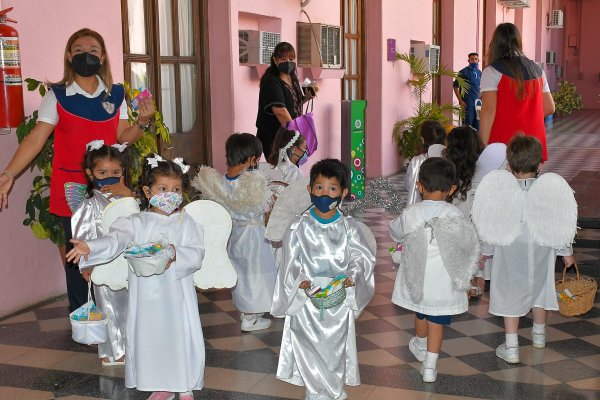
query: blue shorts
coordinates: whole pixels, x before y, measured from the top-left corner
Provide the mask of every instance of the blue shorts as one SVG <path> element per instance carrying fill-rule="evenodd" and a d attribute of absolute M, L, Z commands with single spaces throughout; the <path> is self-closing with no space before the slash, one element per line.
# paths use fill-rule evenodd
<path fill-rule="evenodd" d="M 427 315 L 420 313 L 416 312 L 416 318 L 420 320 L 426 319 L 427 321 L 438 324 L 443 325 L 450 325 L 451 321 L 451 316 L 449 315 L 443 315 L 433 316 Z"/>

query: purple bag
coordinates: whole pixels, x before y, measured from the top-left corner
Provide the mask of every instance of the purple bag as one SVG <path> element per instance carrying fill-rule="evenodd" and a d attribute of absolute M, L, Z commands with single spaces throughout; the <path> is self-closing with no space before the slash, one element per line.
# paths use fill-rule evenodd
<path fill-rule="evenodd" d="M 316 151 L 318 146 L 318 142 L 315 125 L 313 111 L 313 100 L 310 100 L 310 112 L 308 112 L 308 103 L 307 105 L 306 112 L 288 123 L 286 127 L 290 130 L 295 130 L 299 131 L 301 135 L 305 138 L 306 142 L 307 150 L 307 155 L 310 156 Z"/>

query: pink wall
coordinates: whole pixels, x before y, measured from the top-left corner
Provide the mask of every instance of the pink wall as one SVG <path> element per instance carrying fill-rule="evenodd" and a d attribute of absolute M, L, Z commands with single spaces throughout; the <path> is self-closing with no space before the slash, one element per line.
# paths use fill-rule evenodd
<path fill-rule="evenodd" d="M 49 2 L 34 0 L 3 0 L 1 4 L 2 8 L 15 7 L 10 16 L 19 22 L 15 26 L 20 36 L 22 71 L 23 77 L 31 77 L 42 80 L 59 80 L 62 76 L 62 63 L 65 44 L 70 34 L 83 27 L 88 27 L 98 31 L 104 36 L 109 52 L 114 78 L 117 82 L 123 80 L 122 63 L 122 48 L 120 6 L 120 0 L 80 0 L 67 3 Z M 64 275 L 57 248 L 49 240 L 36 240 L 28 227 L 24 227 L 21 223 L 25 215 L 25 202 L 31 188 L 32 174 L 27 172 L 17 180 L 9 199 L 9 208 L 0 212 L 0 239 L 3 254 L 0 263 L 0 280 L 2 287 L 0 294 L 0 316 L 61 293 L 65 292 Z M 0 168 L 4 167 L 12 156 L 17 146 L 16 136 L 13 134 L 0 137 Z M 25 98 L 26 115 L 38 108 L 41 97 L 37 94 L 26 93 Z"/>
<path fill-rule="evenodd" d="M 410 77 L 410 71 L 407 63 L 386 61 L 386 45 L 388 37 L 396 39 L 396 48 L 399 53 L 409 53 L 411 39 L 431 43 L 432 33 L 431 27 L 432 17 L 432 3 L 416 0 L 405 0 L 400 8 L 396 0 L 373 0 L 369 4 L 365 14 L 367 27 L 366 41 L 367 63 L 366 79 L 367 85 L 366 97 L 367 101 L 366 132 L 366 172 L 369 177 L 390 175 L 400 170 L 403 165 L 397 147 L 392 140 L 392 129 L 395 122 L 410 116 L 413 110 L 414 100 L 407 82 Z"/>
<path fill-rule="evenodd" d="M 296 0 L 280 0 L 276 2 L 264 0 L 250 2 L 239 0 L 235 1 L 209 2 L 209 35 L 211 58 L 211 83 L 212 143 L 213 165 L 220 170 L 225 169 L 224 142 L 232 132 L 243 132 L 256 133 L 255 121 L 258 107 L 259 77 L 256 68 L 238 64 L 238 29 L 272 30 L 281 32 L 281 40 L 289 42 L 296 47 L 296 21 L 308 22 L 306 16 L 300 12 L 300 2 Z M 342 74 L 338 73 L 336 77 L 318 80 L 320 90 L 315 103 L 315 119 L 319 142 L 319 148 L 303 168 L 306 173 L 314 162 L 324 157 L 340 157 L 340 130 L 341 120 L 340 109 L 341 87 L 340 79 Z M 317 22 L 334 25 L 340 25 L 340 4 L 336 1 L 320 2 L 314 1 L 305 8 L 313 23 Z M 309 69 L 300 68 L 298 72 L 300 81 L 308 76 L 314 79 Z"/>
<path fill-rule="evenodd" d="M 600 109 L 600 43 L 598 33 L 598 20 L 600 16 L 600 1 L 570 1 L 566 3 L 565 18 L 565 67 L 564 79 L 576 84 L 579 92 L 583 97 L 584 108 L 591 109 Z M 576 45 L 572 48 L 568 42 L 569 38 Z"/>

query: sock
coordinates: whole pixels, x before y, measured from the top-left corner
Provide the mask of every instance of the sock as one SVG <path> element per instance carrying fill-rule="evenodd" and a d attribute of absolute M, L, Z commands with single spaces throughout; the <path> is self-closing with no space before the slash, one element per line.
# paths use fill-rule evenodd
<path fill-rule="evenodd" d="M 427 337 L 422 337 L 416 336 L 416 338 L 417 346 L 421 349 L 426 349 L 427 347 Z"/>
<path fill-rule="evenodd" d="M 426 357 L 423 363 L 424 367 L 427 368 L 431 368 L 435 369 L 439 355 L 439 353 L 432 353 L 428 351 L 426 353 Z"/>
<path fill-rule="evenodd" d="M 508 347 L 518 347 L 518 334 L 516 333 L 511 333 L 513 334 L 506 333 L 505 335 L 506 339 L 505 339 L 507 348 Z"/>
<path fill-rule="evenodd" d="M 545 332 L 545 324 L 538 324 L 534 322 L 533 325 L 533 332 L 537 334 L 544 334 Z"/>
<path fill-rule="evenodd" d="M 180 396 L 193 396 L 193 392 L 191 391 L 186 392 L 180 393 Z"/>

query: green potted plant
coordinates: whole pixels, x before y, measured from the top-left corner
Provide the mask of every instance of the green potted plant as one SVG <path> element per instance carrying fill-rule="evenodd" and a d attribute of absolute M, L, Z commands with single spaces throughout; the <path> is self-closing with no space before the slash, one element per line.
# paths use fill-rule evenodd
<path fill-rule="evenodd" d="M 434 103 L 423 101 L 428 86 L 432 79 L 437 76 L 449 76 L 458 81 L 460 93 L 465 93 L 469 88 L 469 84 L 455 72 L 441 65 L 437 71 L 428 71 L 424 60 L 411 55 L 397 53 L 395 59 L 408 63 L 411 70 L 411 78 L 406 82 L 412 89 L 413 95 L 417 101 L 414 111 L 414 115 L 395 123 L 392 132 L 394 142 L 398 145 L 399 152 L 407 163 L 414 156 L 419 154 L 421 145 L 419 134 L 419 129 L 424 120 L 435 120 L 439 121 L 444 125 L 451 124 L 453 115 L 460 115 L 461 108 L 450 103 L 441 105 Z"/>
<path fill-rule="evenodd" d="M 558 90 L 552 93 L 555 105 L 555 117 L 562 117 L 570 115 L 574 111 L 579 110 L 583 107 L 582 98 L 577 92 L 577 88 L 575 84 L 567 81 L 561 81 Z"/>
<path fill-rule="evenodd" d="M 52 170 L 52 161 L 54 153 L 53 146 L 54 138 L 52 134 L 41 151 L 32 162 L 31 169 L 37 168 L 41 174 L 33 178 L 33 188 L 26 204 L 26 217 L 22 224 L 30 227 L 35 237 L 39 239 L 49 239 L 61 248 L 65 243 L 65 236 L 58 218 L 49 212 L 49 193 Z M 158 151 L 157 144 L 157 137 L 166 142 L 170 141 L 168 128 L 164 125 L 161 113 L 155 111 L 154 122 L 139 140 L 130 148 L 130 174 L 133 182 L 137 181 L 141 172 L 141 157 L 146 154 Z M 36 110 L 19 125 L 16 132 L 19 144 L 30 133 L 37 123 L 38 111 Z M 47 84 L 31 78 L 25 80 L 29 91 L 38 91 L 43 97 L 48 89 Z M 129 105 L 128 100 L 128 118 L 130 122 L 137 120 L 137 114 Z M 129 84 L 125 82 L 126 99 L 130 98 L 133 91 Z"/>

